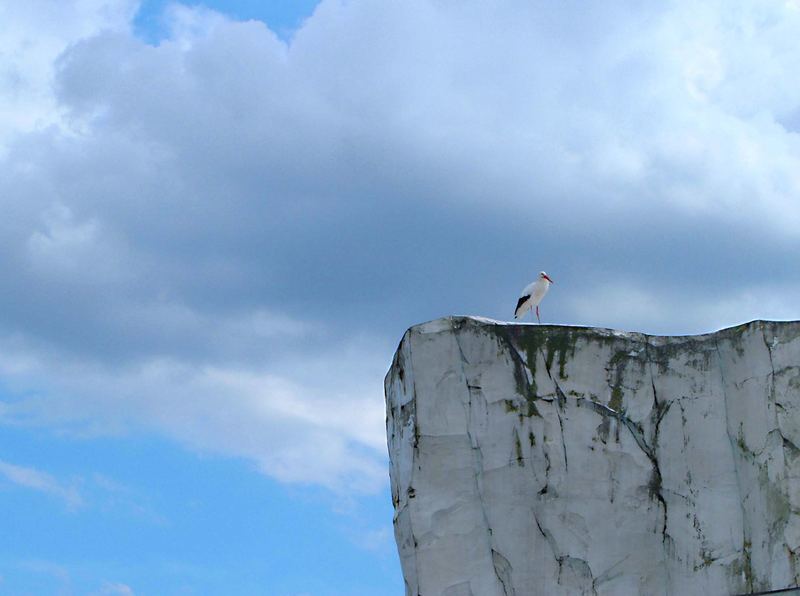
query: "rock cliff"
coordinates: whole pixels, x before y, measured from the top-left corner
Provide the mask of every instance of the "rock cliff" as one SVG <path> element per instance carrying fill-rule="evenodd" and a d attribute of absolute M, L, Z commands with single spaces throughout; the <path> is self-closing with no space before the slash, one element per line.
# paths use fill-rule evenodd
<path fill-rule="evenodd" d="M 386 379 L 387 427 L 396 535 L 408 596 L 509 596 L 594 594 L 725 595 L 784 588 L 800 584 L 800 322 L 755 322 L 703 336 L 661 337 L 592 328 L 506 324 L 479 318 L 449 317 L 413 327 L 404 335 Z"/>

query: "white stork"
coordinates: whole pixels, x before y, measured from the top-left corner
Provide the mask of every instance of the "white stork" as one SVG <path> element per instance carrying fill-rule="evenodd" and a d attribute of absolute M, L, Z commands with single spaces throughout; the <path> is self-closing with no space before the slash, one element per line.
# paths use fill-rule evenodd
<path fill-rule="evenodd" d="M 532 310 L 535 306 L 535 312 L 538 322 L 541 323 L 539 315 L 539 305 L 553 282 L 551 278 L 543 271 L 539 273 L 538 279 L 525 287 L 522 291 L 516 307 L 514 315 L 515 319 L 520 318 L 529 310 Z"/>

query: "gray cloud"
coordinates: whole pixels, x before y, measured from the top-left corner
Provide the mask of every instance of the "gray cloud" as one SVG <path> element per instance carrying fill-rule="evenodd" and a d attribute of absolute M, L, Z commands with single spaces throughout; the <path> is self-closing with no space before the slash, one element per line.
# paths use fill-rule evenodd
<path fill-rule="evenodd" d="M 9 419 L 103 428 L 150 427 L 189 445 L 254 459 L 264 471 L 284 480 L 375 487 L 382 474 L 380 378 L 396 341 L 409 324 L 455 312 L 509 318 L 518 290 L 542 267 L 558 282 L 542 307 L 547 321 L 618 326 L 653 332 L 697 332 L 755 317 L 796 317 L 800 277 L 793 262 L 800 244 L 800 138 L 794 125 L 800 104 L 795 35 L 800 9 L 793 3 L 690 5 L 640 8 L 621 2 L 596 6 L 519 2 L 497 4 L 419 1 L 397 4 L 324 1 L 287 44 L 260 22 L 232 22 L 214 13 L 176 6 L 171 13 L 172 35 L 155 47 L 138 40 L 124 24 L 130 5 L 108 3 L 116 18 L 69 34 L 41 69 L 44 119 L 39 127 L 26 122 L 7 138 L 0 168 L 0 262 L 0 331 L 6 348 L 2 371 L 14 386 L 49 385 L 39 401 L 23 401 L 0 410 Z M 307 454 L 330 445 L 321 468 L 298 471 Z"/>

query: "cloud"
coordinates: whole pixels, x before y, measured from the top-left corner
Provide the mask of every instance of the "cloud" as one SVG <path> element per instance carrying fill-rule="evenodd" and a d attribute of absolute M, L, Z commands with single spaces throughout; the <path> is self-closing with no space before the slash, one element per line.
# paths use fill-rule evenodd
<path fill-rule="evenodd" d="M 0 460 L 0 474 L 8 481 L 18 486 L 47 494 L 59 498 L 72 510 L 82 507 L 84 500 L 75 486 L 62 483 L 49 474 L 34 468 L 20 466 Z"/>
<path fill-rule="evenodd" d="M 13 562 L 15 568 L 32 573 L 51 577 L 59 583 L 62 590 L 69 590 L 72 580 L 69 568 L 59 563 L 43 559 L 24 559 Z"/>
<path fill-rule="evenodd" d="M 393 530 L 391 526 L 387 525 L 382 527 L 367 530 L 351 531 L 351 539 L 358 547 L 368 551 L 386 553 L 393 552 L 395 547 Z"/>
<path fill-rule="evenodd" d="M 797 317 L 797 307 L 791 296 L 800 291 L 800 285 L 784 287 L 768 285 L 754 288 L 745 288 L 733 294 L 716 296 L 711 300 L 700 292 L 683 293 L 676 291 L 657 293 L 639 284 L 623 280 L 616 280 L 591 289 L 586 295 L 570 298 L 570 308 L 574 312 L 578 322 L 614 328 L 628 328 L 656 334 L 674 334 L 674 321 L 682 319 L 687 328 L 685 332 L 711 331 L 757 319 L 774 320 L 790 320 Z"/>
<path fill-rule="evenodd" d="M 150 503 L 150 498 L 141 492 L 118 482 L 112 478 L 96 473 L 89 478 L 81 477 L 73 477 L 67 482 L 60 480 L 53 475 L 36 468 L 20 466 L 0 459 L 0 477 L 19 487 L 40 492 L 63 501 L 70 512 L 80 509 L 99 509 L 106 511 L 113 509 L 132 514 L 140 519 L 156 525 L 164 525 L 169 523 L 167 519 L 154 510 Z"/>
<path fill-rule="evenodd" d="M 0 7 L 0 90 L 4 108 L 0 116 L 0 154 L 16 134 L 32 131 L 60 121 L 58 105 L 50 90 L 55 69 L 54 64 L 58 56 L 77 40 L 95 34 L 100 30 L 116 31 L 126 30 L 136 8 L 136 0 L 92 0 L 80 2 L 61 2 L 55 5 L 44 0 L 33 0 L 25 3 L 5 2 Z"/>
<path fill-rule="evenodd" d="M 156 510 L 152 503 L 152 498 L 139 489 L 119 482 L 114 479 L 102 474 L 94 473 L 86 484 L 92 488 L 91 505 L 100 509 L 105 512 L 112 511 L 121 512 L 133 516 L 139 520 L 158 526 L 166 526 L 170 524 L 170 520 Z"/>
<path fill-rule="evenodd" d="M 133 596 L 135 591 L 129 586 L 122 583 L 105 582 L 97 594 L 105 596 L 119 595 L 120 596 Z"/>
<path fill-rule="evenodd" d="M 126 367 L 78 366 L 39 361 L 32 354 L 22 375 L 14 362 L 5 372 L 21 386 L 30 387 L 40 378 L 47 378 L 51 385 L 32 397 L 5 404 L 1 417 L 6 423 L 51 425 L 83 436 L 121 434 L 152 428 L 195 449 L 252 459 L 262 471 L 284 482 L 318 483 L 337 491 L 373 492 L 385 483 L 383 431 L 378 423 L 384 415 L 378 382 L 384 364 L 367 353 L 367 348 L 359 346 L 347 351 L 302 359 L 298 364 L 285 364 L 282 374 L 253 372 L 249 369 L 201 365 L 167 359 L 153 360 L 137 366 Z M 375 386 L 363 385 L 362 376 L 376 380 Z"/>
<path fill-rule="evenodd" d="M 7 8 L 18 32 L 8 38 L 2 72 L 27 72 L 24 94 L 0 126 L 0 280 L 0 373 L 15 398 L 0 405 L 0 421 L 17 424 L 42 424 L 83 434 L 155 430 L 191 448 L 247 458 L 276 479 L 370 492 L 385 483 L 381 381 L 397 339 L 411 323 L 456 312 L 510 318 L 517 292 L 542 267 L 558 282 L 543 305 L 544 320 L 670 332 L 698 332 L 760 316 L 800 317 L 793 299 L 800 281 L 792 256 L 800 249 L 800 141 L 796 34 L 800 16 L 793 3 L 676 3 L 642 8 L 622 1 L 600 5 L 413 1 L 389 6 L 376 0 L 323 1 L 287 43 L 259 21 L 237 22 L 212 11 L 175 4 L 167 13 L 167 36 L 155 46 L 136 38 L 130 23 L 136 4 L 110 1 L 59 4 L 61 26 L 45 12 Z M 41 47 L 28 58 L 18 50 L 41 29 Z M 6 78 L 1 93 L 16 93 Z"/>

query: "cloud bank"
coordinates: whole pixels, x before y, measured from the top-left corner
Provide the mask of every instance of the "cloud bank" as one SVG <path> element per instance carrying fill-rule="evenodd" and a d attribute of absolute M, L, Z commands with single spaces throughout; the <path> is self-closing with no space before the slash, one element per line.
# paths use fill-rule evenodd
<path fill-rule="evenodd" d="M 0 405 L 0 421 L 44 425 L 85 435 L 155 430 L 192 448 L 247 458 L 280 481 L 318 483 L 336 490 L 374 491 L 385 483 L 381 381 L 397 339 L 407 325 L 445 314 L 470 313 L 509 318 L 519 288 L 544 267 L 558 282 L 542 308 L 546 321 L 628 327 L 655 333 L 699 332 L 757 317 L 797 318 L 800 277 L 793 262 L 800 243 L 800 55 L 795 39 L 800 20 L 798 3 L 678 2 L 643 8 L 624 1 L 599 5 L 534 3 L 324 1 L 286 43 L 260 21 L 237 22 L 207 9 L 173 5 L 165 16 L 168 35 L 155 46 L 135 37 L 135 1 L 61 2 L 58 15 L 8 2 L 1 11 L 0 93 L 11 105 L 0 119 L 0 276 L 0 373 L 11 397 Z"/>

